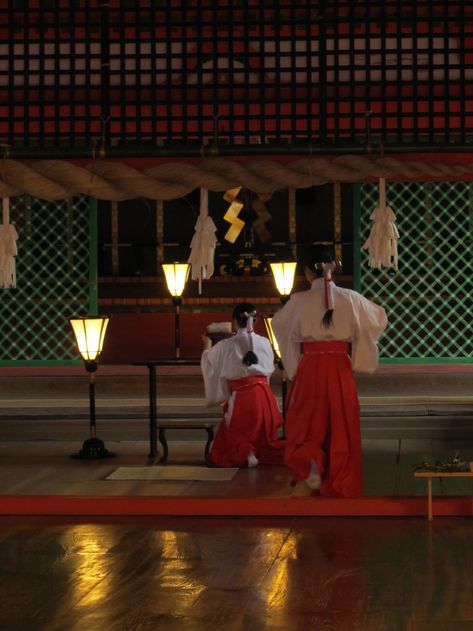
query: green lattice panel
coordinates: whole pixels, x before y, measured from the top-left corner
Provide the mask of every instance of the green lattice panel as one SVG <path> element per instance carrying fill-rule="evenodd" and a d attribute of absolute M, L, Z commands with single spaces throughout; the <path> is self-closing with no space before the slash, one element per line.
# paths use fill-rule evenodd
<path fill-rule="evenodd" d="M 368 266 L 368 255 L 366 251 L 361 254 L 360 291 L 386 308 L 389 324 L 387 330 L 380 341 L 380 357 L 388 361 L 405 360 L 415 362 L 458 361 L 473 362 L 472 298 L 473 282 L 473 184 L 464 182 L 448 183 L 398 183 L 388 183 L 387 197 L 388 203 L 396 213 L 399 232 L 399 272 L 371 270 Z M 361 243 L 365 241 L 371 229 L 370 213 L 377 204 L 378 192 L 376 184 L 361 185 L 360 205 Z"/>
<path fill-rule="evenodd" d="M 10 220 L 15 225 L 19 235 L 16 261 L 17 285 L 16 289 L 1 289 L 0 317 L 2 324 L 0 334 L 1 347 L 0 362 L 4 364 L 33 362 L 58 363 L 77 361 L 77 354 L 74 350 L 73 339 L 68 320 L 71 316 L 93 313 L 96 308 L 95 261 L 95 233 L 95 203 L 91 204 L 88 197 L 78 197 L 71 200 L 48 202 L 23 196 L 11 200 Z"/>

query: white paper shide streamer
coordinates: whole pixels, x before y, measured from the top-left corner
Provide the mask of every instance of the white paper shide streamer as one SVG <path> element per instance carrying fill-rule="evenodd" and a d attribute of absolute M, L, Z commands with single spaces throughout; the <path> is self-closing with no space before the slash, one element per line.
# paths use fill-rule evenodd
<path fill-rule="evenodd" d="M 399 233 L 395 224 L 396 216 L 391 208 L 386 205 L 386 183 L 384 178 L 379 178 L 379 205 L 375 208 L 370 217 L 374 223 L 368 238 L 361 248 L 369 251 L 369 267 L 377 269 L 381 269 L 382 267 L 398 269 L 398 247 L 397 242 L 399 238 Z"/>
<path fill-rule="evenodd" d="M 214 272 L 214 256 L 217 239 L 215 234 L 216 230 L 216 226 L 211 218 L 208 214 L 208 190 L 201 187 L 200 196 L 200 212 L 195 227 L 195 232 L 190 245 L 191 249 L 191 253 L 188 260 L 191 266 L 191 279 L 199 281 L 199 294 L 201 294 L 202 286 L 202 280 L 211 278 Z"/>
<path fill-rule="evenodd" d="M 16 271 L 15 258 L 17 255 L 17 243 L 18 235 L 14 226 L 10 224 L 9 209 L 9 197 L 2 198 L 3 222 L 0 226 L 0 288 L 16 288 Z"/>

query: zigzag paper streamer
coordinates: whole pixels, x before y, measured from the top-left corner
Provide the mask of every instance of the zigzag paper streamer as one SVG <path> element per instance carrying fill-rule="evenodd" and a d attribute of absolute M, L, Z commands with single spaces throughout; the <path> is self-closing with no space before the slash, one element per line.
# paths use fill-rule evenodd
<path fill-rule="evenodd" d="M 227 190 L 223 197 L 227 201 L 231 203 L 224 216 L 224 220 L 229 222 L 231 225 L 223 238 L 231 243 L 235 242 L 244 226 L 245 222 L 238 218 L 238 215 L 243 208 L 244 204 L 236 199 L 242 187 L 237 187 Z"/>
<path fill-rule="evenodd" d="M 252 203 L 252 207 L 258 217 L 252 223 L 252 227 L 255 231 L 260 239 L 263 243 L 267 243 L 271 241 L 272 237 L 271 233 L 268 230 L 264 224 L 272 219 L 272 217 L 265 204 L 261 198 L 257 196 Z"/>

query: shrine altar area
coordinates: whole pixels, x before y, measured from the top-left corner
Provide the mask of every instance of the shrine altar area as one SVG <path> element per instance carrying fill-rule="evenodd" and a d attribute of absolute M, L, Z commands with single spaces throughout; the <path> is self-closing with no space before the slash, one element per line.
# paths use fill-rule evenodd
<path fill-rule="evenodd" d="M 175 315 L 171 313 L 116 313 L 111 316 L 105 345 L 100 360 L 100 365 L 115 364 L 127 364 L 148 359 L 163 359 L 173 357 L 175 351 L 174 338 Z M 202 336 L 208 324 L 215 322 L 230 322 L 233 306 L 221 311 L 196 313 L 186 312 L 185 304 L 181 307 L 180 320 L 180 336 L 181 358 L 200 358 L 203 348 Z M 263 320 L 259 318 L 255 327 L 257 333 L 265 336 Z"/>
<path fill-rule="evenodd" d="M 304 484 L 290 487 L 290 473 L 283 467 L 263 467 L 240 471 L 229 481 L 163 480 L 106 480 L 118 467 L 173 466 L 204 467 L 203 453 L 206 439 L 204 431 L 168 431 L 169 457 L 167 466 L 148 458 L 148 374 L 144 366 L 100 364 L 96 378 L 97 414 L 97 434 L 117 456 L 100 462 L 74 461 L 68 457 L 79 448 L 87 433 L 88 421 L 87 376 L 82 366 L 72 367 L 0 368 L 0 511 L 9 514 L 31 510 L 37 514 L 111 514 L 191 514 L 342 515 L 427 515 L 425 480 L 414 478 L 412 466 L 425 460 L 448 459 L 457 451 L 468 461 L 473 459 L 473 368 L 469 366 L 380 366 L 376 374 L 358 377 L 362 414 L 361 421 L 365 486 L 365 496 L 357 500 L 313 498 Z M 157 366 L 158 412 L 191 414 L 212 410 L 218 419 L 218 409 L 204 407 L 202 378 L 198 366 Z M 450 514 L 472 515 L 472 479 L 455 478 L 445 485 L 434 479 L 433 499 L 435 518 Z M 280 374 L 277 370 L 271 384 L 280 397 Z"/>

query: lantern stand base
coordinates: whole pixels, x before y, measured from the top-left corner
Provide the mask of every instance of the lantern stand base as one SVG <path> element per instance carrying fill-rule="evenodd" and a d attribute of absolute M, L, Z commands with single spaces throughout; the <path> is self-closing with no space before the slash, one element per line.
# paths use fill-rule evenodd
<path fill-rule="evenodd" d="M 117 455 L 111 452 L 106 449 L 103 441 L 97 438 L 90 438 L 84 441 L 82 448 L 78 453 L 73 454 L 69 457 L 76 459 L 88 459 L 86 460 L 97 459 L 114 457 Z"/>

